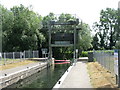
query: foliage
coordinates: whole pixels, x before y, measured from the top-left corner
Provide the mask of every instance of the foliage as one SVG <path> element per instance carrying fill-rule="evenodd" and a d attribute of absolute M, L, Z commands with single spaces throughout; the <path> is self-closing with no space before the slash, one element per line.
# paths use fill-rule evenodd
<path fill-rule="evenodd" d="M 22 5 L 18 6 L 15 6 L 9 10 L 8 10 L 3 7 L 2 10 L 3 19 L 2 23 L 3 37 L 3 51 L 21 51 L 25 50 L 34 49 L 34 50 L 38 48 L 38 42 L 39 44 L 45 39 L 44 36 L 40 33 L 39 29 L 40 30 L 42 26 L 40 23 L 42 21 L 42 17 L 39 15 L 35 13 L 27 7 L 25 7 Z"/>
<path fill-rule="evenodd" d="M 115 47 L 116 42 L 118 39 L 117 35 L 118 36 L 117 32 L 118 34 L 117 30 L 118 26 L 117 18 L 118 20 L 118 14 L 117 16 L 118 11 L 114 9 L 108 8 L 105 9 L 107 10 L 101 10 L 100 17 L 100 21 L 95 23 L 94 24 L 94 29 L 96 32 L 95 36 L 93 37 L 97 37 L 99 38 L 99 42 L 98 40 L 94 40 L 93 43 L 95 49 L 101 48 L 108 49 L 112 49 L 113 47 L 114 45 Z M 95 45 L 95 42 L 98 46 L 99 47 L 95 47 L 94 43 Z"/>
<path fill-rule="evenodd" d="M 97 50 L 99 49 L 99 43 L 98 42 L 99 40 L 97 32 L 93 38 L 92 44 L 94 49 Z"/>
<path fill-rule="evenodd" d="M 88 57 L 88 51 L 82 51 L 81 56 L 82 57 Z"/>
<path fill-rule="evenodd" d="M 78 38 L 78 48 L 82 50 L 89 50 L 87 49 L 92 48 L 92 43 L 91 45 L 92 40 L 91 31 L 90 33 L 91 30 L 88 24 L 82 23 L 82 29 L 83 30 L 79 31 Z"/>
<path fill-rule="evenodd" d="M 3 51 L 20 51 L 34 49 L 34 50 L 38 49 L 39 50 L 42 48 L 48 48 L 48 23 L 50 20 L 54 20 L 60 22 L 65 22 L 73 20 L 77 19 L 76 18 L 70 14 L 63 14 L 65 13 L 60 14 L 57 18 L 54 13 L 50 13 L 46 16 L 42 18 L 42 16 L 34 12 L 31 8 L 32 7 L 24 7 L 23 5 L 17 6 L 12 7 L 10 10 L 7 9 L 1 5 L 0 4 L 0 9 L 2 12 L 2 33 L 2 38 L 3 42 L 2 43 L 3 47 Z M 78 37 L 77 48 L 82 50 L 86 50 L 92 47 L 91 43 L 92 39 L 90 29 L 88 24 L 83 23 L 82 26 L 80 22 L 77 26 L 78 28 L 82 28 L 82 30 L 81 31 L 77 31 L 78 33 Z M 59 56 L 56 58 L 72 58 L 73 56 L 73 47 L 70 47 L 66 48 L 62 48 L 54 49 L 53 48 L 54 56 Z M 66 26 L 58 25 L 53 27 L 57 30 L 52 32 L 57 34 L 58 30 L 56 29 L 64 29 L 64 31 L 60 31 L 60 32 L 65 33 L 73 33 L 73 30 L 74 26 L 64 25 Z M 60 55 L 57 54 L 59 53 Z"/>
<path fill-rule="evenodd" d="M 116 46 L 117 49 L 120 49 L 120 41 L 118 41 L 115 46 Z"/>

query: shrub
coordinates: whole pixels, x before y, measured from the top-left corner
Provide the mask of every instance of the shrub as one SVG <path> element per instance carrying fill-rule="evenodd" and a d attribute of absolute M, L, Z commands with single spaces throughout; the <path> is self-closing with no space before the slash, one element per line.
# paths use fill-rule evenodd
<path fill-rule="evenodd" d="M 88 57 L 88 51 L 82 51 L 81 57 Z"/>

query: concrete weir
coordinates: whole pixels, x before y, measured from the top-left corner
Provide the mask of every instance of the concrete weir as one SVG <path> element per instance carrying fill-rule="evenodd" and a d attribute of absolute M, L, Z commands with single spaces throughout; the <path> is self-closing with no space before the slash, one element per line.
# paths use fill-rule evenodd
<path fill-rule="evenodd" d="M 36 65 L 22 69 L 8 74 L 9 75 L 1 76 L 0 77 L 0 87 L 1 89 L 13 84 L 19 81 L 20 80 L 30 76 L 33 74 L 34 74 L 50 66 L 50 64 L 51 66 L 53 62 L 49 64 L 48 63 L 50 62 L 39 62 L 41 63 L 37 63 Z"/>

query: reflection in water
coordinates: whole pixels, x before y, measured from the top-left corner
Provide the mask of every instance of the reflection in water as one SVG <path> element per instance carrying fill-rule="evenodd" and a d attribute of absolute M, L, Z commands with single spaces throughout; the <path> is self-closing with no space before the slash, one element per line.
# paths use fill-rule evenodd
<path fill-rule="evenodd" d="M 36 73 L 33 75 L 25 79 L 21 80 L 18 82 L 8 87 L 9 88 L 52 88 L 64 73 L 66 71 L 70 64 L 65 64 L 61 65 L 54 65 L 49 68 L 45 69 L 40 72 Z"/>

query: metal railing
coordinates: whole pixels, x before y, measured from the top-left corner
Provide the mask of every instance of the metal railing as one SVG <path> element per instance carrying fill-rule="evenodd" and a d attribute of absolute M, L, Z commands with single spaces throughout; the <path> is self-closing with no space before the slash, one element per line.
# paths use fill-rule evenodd
<path fill-rule="evenodd" d="M 98 51 L 94 51 L 93 53 L 94 57 L 94 59 L 98 62 L 104 67 L 113 73 L 115 73 L 114 70 L 114 53 L 112 52 L 99 51 L 98 53 Z"/>
<path fill-rule="evenodd" d="M 39 56 L 39 51 L 33 51 L 27 50 L 29 51 L 19 52 L 2 52 L 1 55 L 0 65 L 3 65 L 11 63 L 19 62 L 25 60 L 29 58 L 38 58 Z"/>

